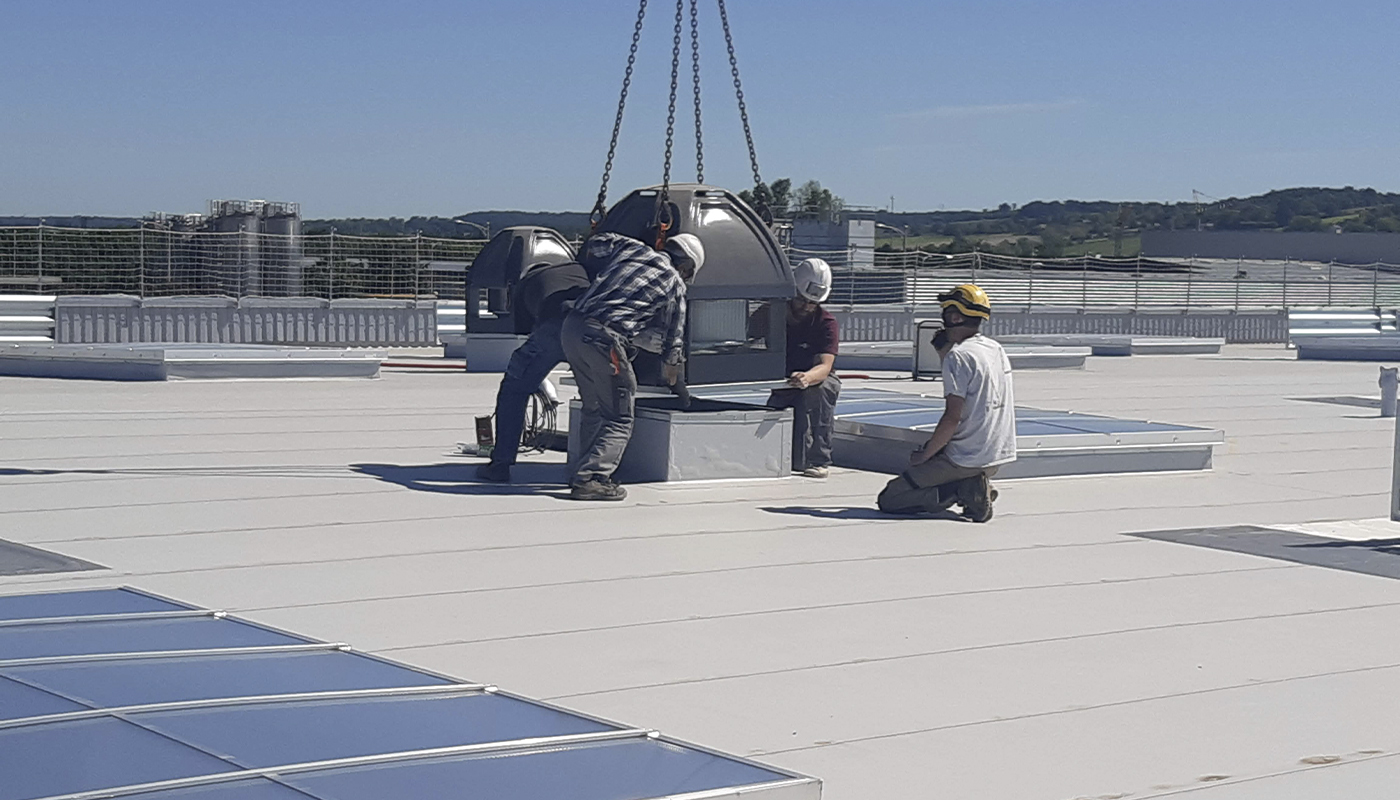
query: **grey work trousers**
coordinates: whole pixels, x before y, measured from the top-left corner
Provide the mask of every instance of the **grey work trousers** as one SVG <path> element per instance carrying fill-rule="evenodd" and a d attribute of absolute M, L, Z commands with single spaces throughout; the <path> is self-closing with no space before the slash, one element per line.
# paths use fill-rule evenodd
<path fill-rule="evenodd" d="M 593 480 L 610 481 L 620 462 L 630 440 L 634 421 L 634 402 L 637 383 L 624 341 L 595 320 L 571 312 L 564 322 L 561 338 L 565 354 L 578 387 L 582 408 L 580 424 L 580 449 L 571 480 L 573 486 Z"/>
<path fill-rule="evenodd" d="M 834 410 L 842 384 L 835 374 L 831 374 L 821 383 L 804 389 L 786 388 L 773 390 L 767 401 L 767 407 L 778 409 L 792 408 L 794 412 L 792 470 L 799 472 L 810 467 L 830 466 L 832 462 L 831 436 L 834 423 Z"/>
<path fill-rule="evenodd" d="M 898 514 L 941 511 L 960 501 L 955 487 L 960 481 L 985 473 L 990 479 L 997 471 L 998 467 L 970 468 L 957 465 L 941 452 L 927 461 L 910 467 L 902 474 L 889 481 L 878 497 L 877 504 L 881 511 Z"/>

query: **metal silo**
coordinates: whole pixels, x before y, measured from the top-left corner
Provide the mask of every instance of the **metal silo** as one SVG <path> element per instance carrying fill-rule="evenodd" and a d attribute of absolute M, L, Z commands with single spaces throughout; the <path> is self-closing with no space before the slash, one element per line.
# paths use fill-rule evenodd
<path fill-rule="evenodd" d="M 298 203 L 266 203 L 262 209 L 260 250 L 263 294 L 282 296 L 299 296 L 304 294 L 303 279 L 303 252 L 301 234 L 301 220 Z"/>
<path fill-rule="evenodd" d="M 228 235 L 220 237 L 215 267 L 223 293 L 236 297 L 261 294 L 263 290 L 262 281 L 261 254 L 259 245 L 260 217 L 256 201 L 212 200 L 209 204 L 210 230 Z"/>

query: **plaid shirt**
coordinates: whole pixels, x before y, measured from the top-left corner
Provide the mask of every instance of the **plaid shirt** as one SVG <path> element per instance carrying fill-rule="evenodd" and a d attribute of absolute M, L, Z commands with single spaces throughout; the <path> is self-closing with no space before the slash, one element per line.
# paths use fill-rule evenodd
<path fill-rule="evenodd" d="M 676 364 L 684 360 L 684 336 L 686 309 L 686 285 L 666 253 L 657 251 L 637 240 L 613 232 L 593 235 L 585 244 L 581 260 L 586 264 L 602 264 L 592 288 L 575 302 L 574 310 L 582 316 L 593 319 L 630 341 L 647 328 L 656 328 L 662 331 L 661 343 L 666 363 Z"/>

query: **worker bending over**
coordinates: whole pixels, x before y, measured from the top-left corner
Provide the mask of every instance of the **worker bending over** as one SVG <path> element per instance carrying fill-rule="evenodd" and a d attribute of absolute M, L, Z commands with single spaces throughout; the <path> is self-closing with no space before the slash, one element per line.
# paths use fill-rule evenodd
<path fill-rule="evenodd" d="M 975 522 L 986 522 L 992 517 L 995 494 L 988 480 L 1001 466 L 1016 459 L 1014 397 L 1010 362 L 1000 344 L 979 332 L 982 322 L 990 318 L 991 308 L 985 291 L 968 283 L 939 296 L 946 339 L 945 349 L 940 351 L 946 408 L 929 441 L 911 455 L 909 469 L 889 482 L 877 499 L 880 510 L 890 513 L 938 512 L 959 503 L 962 515 Z"/>
<path fill-rule="evenodd" d="M 517 336 L 528 334 L 527 340 L 513 352 L 499 388 L 495 407 L 496 443 L 489 462 L 477 468 L 477 476 L 486 481 L 508 482 L 519 449 L 529 397 L 538 390 L 548 375 L 565 357 L 561 342 L 561 331 L 564 320 L 574 303 L 590 286 L 589 275 L 579 263 L 570 262 L 562 264 L 539 263 L 532 265 L 515 285 L 512 297 L 512 312 Z"/>
<path fill-rule="evenodd" d="M 577 382 L 582 408 L 579 455 L 571 481 L 571 498 L 578 500 L 623 500 L 627 492 L 612 479 L 630 440 L 634 419 L 634 400 L 637 384 L 631 361 L 635 338 L 650 327 L 662 330 L 660 346 L 666 382 L 676 384 L 685 359 L 686 288 L 704 263 L 704 249 L 697 236 L 682 233 L 669 238 L 660 251 L 641 242 L 612 232 L 592 236 L 584 245 L 581 260 L 586 264 L 599 264 L 598 276 L 591 288 L 578 299 L 562 325 L 563 349 Z"/>
<path fill-rule="evenodd" d="M 833 370 L 839 347 L 839 327 L 834 317 L 821 306 L 830 294 L 832 280 L 830 266 L 822 259 L 810 258 L 801 262 L 793 271 L 798 294 L 788 302 L 786 317 L 786 365 L 788 387 L 773 390 L 767 402 L 768 407 L 779 409 L 794 408 L 792 471 L 808 477 L 823 478 L 828 476 L 832 458 L 831 436 L 834 423 L 834 410 L 842 384 Z M 766 308 L 755 315 L 755 321 L 767 322 Z"/>

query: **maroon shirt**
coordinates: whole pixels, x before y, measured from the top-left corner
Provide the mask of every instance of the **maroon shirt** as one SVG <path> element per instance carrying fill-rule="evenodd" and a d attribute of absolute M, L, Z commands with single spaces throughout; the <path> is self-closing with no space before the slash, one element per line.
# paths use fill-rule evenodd
<path fill-rule="evenodd" d="M 816 310 L 804 320 L 794 320 L 789 316 L 786 333 L 786 370 L 790 373 L 810 370 L 817 365 L 821 354 L 838 355 L 839 327 L 835 318 L 819 305 Z"/>

